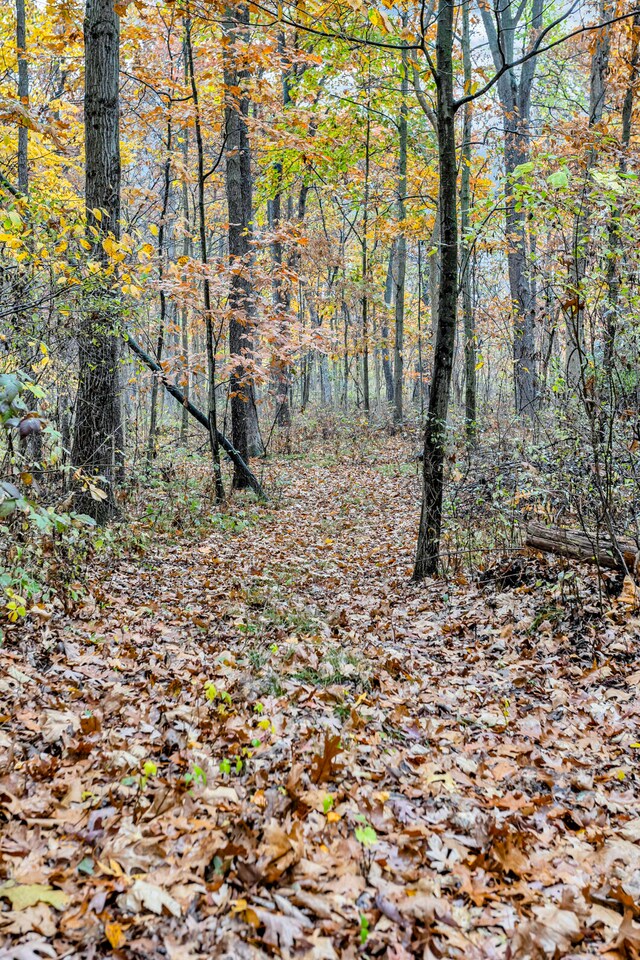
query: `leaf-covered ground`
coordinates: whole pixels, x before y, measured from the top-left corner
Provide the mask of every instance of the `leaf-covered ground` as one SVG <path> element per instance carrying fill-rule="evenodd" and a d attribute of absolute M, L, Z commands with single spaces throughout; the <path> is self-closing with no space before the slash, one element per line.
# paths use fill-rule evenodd
<path fill-rule="evenodd" d="M 373 456 L 293 459 L 270 466 L 276 496 L 266 508 L 247 503 L 221 516 L 199 540 L 159 533 L 143 555 L 93 572 L 83 606 L 42 626 L 13 631 L 0 654 L 0 958 L 230 957 L 526 958 L 596 955 L 622 960 L 640 957 L 639 623 L 624 594 L 600 617 L 595 582 L 583 575 L 569 591 L 557 566 L 533 557 L 472 582 L 409 584 L 417 514 L 417 479 L 398 465 L 397 438 Z"/>

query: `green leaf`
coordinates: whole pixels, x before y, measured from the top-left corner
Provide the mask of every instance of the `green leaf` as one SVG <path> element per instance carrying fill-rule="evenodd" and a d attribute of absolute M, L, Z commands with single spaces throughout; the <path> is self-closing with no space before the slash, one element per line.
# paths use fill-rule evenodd
<path fill-rule="evenodd" d="M 564 168 L 550 175 L 547 179 L 548 184 L 555 189 L 566 188 L 569 184 L 569 176 L 566 169 Z"/>
<path fill-rule="evenodd" d="M 367 848 L 373 846 L 377 841 L 377 832 L 370 826 L 366 826 L 362 827 L 357 827 L 355 831 L 355 836 L 359 843 L 361 843 L 363 847 Z"/>
<path fill-rule="evenodd" d="M 56 890 L 47 885 L 37 884 L 17 884 L 13 881 L 8 881 L 0 887 L 0 897 L 4 897 L 10 901 L 12 909 L 18 911 L 31 907 L 40 902 L 46 903 L 59 910 L 63 910 L 69 902 L 69 897 L 62 891 Z"/>
<path fill-rule="evenodd" d="M 533 172 L 535 166 L 534 162 L 530 161 L 516 166 L 513 172 L 513 177 L 518 178 Z"/>

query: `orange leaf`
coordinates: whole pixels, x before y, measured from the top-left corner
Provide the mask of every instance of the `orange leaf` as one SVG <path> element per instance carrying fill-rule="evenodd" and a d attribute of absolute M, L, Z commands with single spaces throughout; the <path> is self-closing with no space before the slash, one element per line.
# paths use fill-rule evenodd
<path fill-rule="evenodd" d="M 104 928 L 106 938 L 113 949 L 118 949 L 123 945 L 126 939 L 124 932 L 119 923 L 115 922 L 107 922 Z"/>

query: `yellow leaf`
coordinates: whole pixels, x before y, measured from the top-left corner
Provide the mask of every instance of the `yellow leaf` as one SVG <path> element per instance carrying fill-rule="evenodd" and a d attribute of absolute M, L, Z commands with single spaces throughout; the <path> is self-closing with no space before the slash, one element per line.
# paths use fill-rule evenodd
<path fill-rule="evenodd" d="M 476 371 L 481 369 L 484 365 L 484 358 L 481 356 L 477 362 L 475 366 Z"/>
<path fill-rule="evenodd" d="M 85 239 L 80 237 L 79 242 L 83 249 L 87 250 L 91 250 L 91 244 Z"/>
<path fill-rule="evenodd" d="M 99 222 L 103 221 L 102 220 L 102 211 L 98 208 L 93 208 L 91 212 L 95 218 Z"/>
<path fill-rule="evenodd" d="M 150 224 L 149 226 L 149 230 L 151 234 L 155 237 L 157 237 L 159 233 L 159 229 L 157 225 L 155 224 Z"/>
<path fill-rule="evenodd" d="M 383 33 L 388 34 L 392 32 L 393 26 L 387 14 L 383 11 L 379 11 L 374 8 L 369 11 L 368 17 L 371 23 Z"/>
<path fill-rule="evenodd" d="M 124 932 L 119 923 L 115 922 L 110 922 L 105 924 L 104 931 L 107 939 L 113 949 L 119 949 L 124 943 L 126 939 Z"/>

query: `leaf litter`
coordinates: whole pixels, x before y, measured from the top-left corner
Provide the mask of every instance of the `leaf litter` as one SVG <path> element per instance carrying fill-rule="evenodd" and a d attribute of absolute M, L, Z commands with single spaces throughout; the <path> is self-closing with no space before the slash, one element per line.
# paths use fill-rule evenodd
<path fill-rule="evenodd" d="M 251 524 L 206 532 L 198 542 L 159 533 L 143 557 L 96 570 L 81 608 L 11 636 L 1 654 L 0 697 L 0 959 L 97 956 L 282 958 L 543 958 L 596 955 L 615 960 L 640 958 L 640 865 L 638 620 L 628 602 L 613 602 L 604 617 L 593 616 L 594 582 L 581 570 L 579 603 L 564 606 L 554 587 L 559 568 L 537 556 L 525 559 L 532 575 L 515 587 L 459 577 L 418 587 L 409 582 L 415 533 L 416 478 L 379 466 L 397 456 L 390 444 L 367 457 L 278 462 L 273 468 L 282 496 L 275 506 L 253 509 Z"/>

